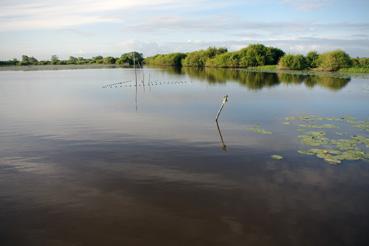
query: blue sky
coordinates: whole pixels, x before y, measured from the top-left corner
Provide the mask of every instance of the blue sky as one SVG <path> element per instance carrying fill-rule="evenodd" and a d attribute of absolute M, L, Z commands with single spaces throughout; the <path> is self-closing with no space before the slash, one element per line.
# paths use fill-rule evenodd
<path fill-rule="evenodd" d="M 73 56 L 117 55 L 134 50 L 142 52 L 147 56 L 159 53 L 175 52 L 179 51 L 184 52 L 214 46 L 220 46 L 235 50 L 246 46 L 251 43 L 261 43 L 281 48 L 290 53 L 306 53 L 311 50 L 323 51 L 341 48 L 353 56 L 369 56 L 369 0 L 363 0 L 243 0 L 188 0 L 184 1 L 172 0 L 106 0 L 102 1 L 92 0 L 0 0 L 0 60 L 18 58 L 23 54 L 45 59 L 55 54 L 62 58 Z"/>

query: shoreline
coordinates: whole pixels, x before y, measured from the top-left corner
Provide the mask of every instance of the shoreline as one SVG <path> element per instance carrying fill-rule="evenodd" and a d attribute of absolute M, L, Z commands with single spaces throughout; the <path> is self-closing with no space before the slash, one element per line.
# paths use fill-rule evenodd
<path fill-rule="evenodd" d="M 333 72 L 324 71 L 308 70 L 296 70 L 278 69 L 275 65 L 244 68 L 231 68 L 209 67 L 197 67 L 185 66 L 179 67 L 167 65 L 147 65 L 144 67 L 151 68 L 173 68 L 180 69 L 184 68 L 203 69 L 226 70 L 239 70 L 251 72 L 276 73 L 293 74 L 308 75 L 339 76 L 337 77 L 348 76 L 369 76 L 369 71 L 358 72 L 350 71 L 350 69 L 344 69 L 339 71 Z M 115 64 L 71 64 L 67 65 L 37 65 L 21 66 L 17 65 L 13 66 L 0 66 L 0 72 L 5 71 L 40 71 L 63 70 L 93 69 L 116 69 L 121 68 L 125 69 L 132 68 L 132 66 L 121 65 Z"/>

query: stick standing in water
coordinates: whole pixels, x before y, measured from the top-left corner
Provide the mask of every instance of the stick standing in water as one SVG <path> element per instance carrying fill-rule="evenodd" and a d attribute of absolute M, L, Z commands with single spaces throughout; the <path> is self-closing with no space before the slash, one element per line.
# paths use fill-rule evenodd
<path fill-rule="evenodd" d="M 220 114 L 225 104 L 228 100 L 228 95 L 227 95 L 223 97 L 223 100 L 220 108 L 216 116 L 216 119 L 215 119 L 217 123 Z"/>

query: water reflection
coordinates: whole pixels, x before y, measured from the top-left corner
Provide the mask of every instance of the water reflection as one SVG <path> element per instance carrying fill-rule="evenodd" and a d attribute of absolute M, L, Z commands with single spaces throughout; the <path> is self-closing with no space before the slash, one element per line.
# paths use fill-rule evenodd
<path fill-rule="evenodd" d="M 209 69 L 202 70 L 169 68 L 138 70 L 138 87 L 135 82 L 133 69 L 105 69 L 64 71 L 0 72 L 0 245 L 261 245 L 367 245 L 369 222 L 368 208 L 369 166 L 363 161 L 332 167 L 317 158 L 297 154 L 297 132 L 282 124 L 284 117 L 304 113 L 334 116 L 351 115 L 357 118 L 367 118 L 369 97 L 362 89 L 368 82 L 354 78 L 351 84 L 348 79 L 337 80 L 328 76 L 288 75 L 273 73 L 253 73 L 235 70 Z M 215 130 L 214 117 L 219 105 L 219 99 L 226 94 L 231 96 L 232 104 L 227 105 Z M 247 126 L 258 124 L 274 133 L 269 135 L 259 135 L 246 131 Z M 278 162 L 269 159 L 272 154 L 280 154 L 285 158 Z M 253 92 L 267 87 L 274 88 L 260 93 Z M 341 93 L 327 93 L 328 90 L 340 90 L 345 86 Z M 310 91 L 309 86 L 325 89 Z M 137 96 L 138 112 L 134 111 Z M 128 83 L 114 84 L 122 81 L 132 81 Z M 289 88 L 277 87 L 289 84 Z"/>
<path fill-rule="evenodd" d="M 164 68 L 164 71 L 170 74 L 184 74 L 188 76 L 192 79 L 195 79 L 205 81 L 211 84 L 225 83 L 228 81 L 235 81 L 244 86 L 250 90 L 260 90 L 260 89 L 273 87 L 282 84 L 294 84 L 298 85 L 303 84 L 308 88 L 312 88 L 316 86 L 334 91 L 340 90 L 346 86 L 352 78 L 339 76 L 332 74 L 327 74 L 317 75 L 280 72 L 279 73 L 269 72 L 252 72 L 244 70 L 234 69 L 197 68 L 188 67 L 178 68 L 171 68 Z"/>
<path fill-rule="evenodd" d="M 312 88 L 316 86 L 317 85 L 321 87 L 329 89 L 335 91 L 341 90 L 343 88 L 349 83 L 351 79 L 346 77 L 337 77 L 326 75 L 310 75 L 296 74 L 280 73 L 279 75 L 278 73 L 278 78 L 282 83 L 287 84 L 305 84 L 306 87 Z"/>
<path fill-rule="evenodd" d="M 227 146 L 224 141 L 222 133 L 218 123 L 218 121 L 216 121 L 216 124 L 219 135 L 221 142 L 221 149 L 226 152 L 227 150 Z"/>

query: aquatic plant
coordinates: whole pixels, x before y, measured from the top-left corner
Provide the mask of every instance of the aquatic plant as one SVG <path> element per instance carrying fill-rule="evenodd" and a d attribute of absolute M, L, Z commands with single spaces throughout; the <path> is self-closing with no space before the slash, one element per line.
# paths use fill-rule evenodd
<path fill-rule="evenodd" d="M 321 125 L 311 124 L 299 124 L 298 127 L 305 128 L 323 129 L 336 128 L 337 128 L 337 126 L 332 124 L 325 124 Z"/>
<path fill-rule="evenodd" d="M 322 159 L 331 164 L 340 164 L 342 161 L 347 160 L 361 160 L 368 159 L 369 155 L 363 151 L 355 149 L 356 150 L 349 150 L 341 151 L 334 149 L 326 149 L 322 148 L 324 149 L 311 149 L 303 151 L 302 150 L 298 151 L 298 153 L 308 155 L 314 155 L 317 157 Z"/>
<path fill-rule="evenodd" d="M 305 134 L 303 134 L 298 136 L 301 142 L 302 143 L 306 145 L 313 146 L 319 146 L 324 145 L 329 143 L 329 140 L 326 136 L 325 132 L 321 131 L 312 131 Z"/>
<path fill-rule="evenodd" d="M 268 135 L 272 134 L 272 132 L 268 130 L 262 129 L 259 125 L 255 125 L 257 126 L 247 128 L 248 131 L 251 131 L 258 134 Z"/>
<path fill-rule="evenodd" d="M 279 155 L 275 155 L 277 154 L 273 155 L 270 157 L 274 160 L 282 160 L 283 158 L 283 156 Z"/>
<path fill-rule="evenodd" d="M 298 150 L 298 153 L 305 155 L 312 155 L 324 160 L 329 163 L 337 165 L 346 160 L 369 160 L 369 153 L 367 148 L 369 148 L 369 137 L 362 135 L 352 135 L 353 130 L 356 129 L 367 131 L 369 130 L 369 121 L 361 121 L 351 116 L 346 116 L 337 118 L 335 117 L 324 117 L 312 115 L 304 115 L 302 116 L 294 116 L 286 117 L 284 123 L 286 125 L 294 125 L 301 134 L 298 137 L 303 145 L 307 146 L 320 147 L 306 150 Z M 336 122 L 340 124 L 347 124 L 341 130 L 345 130 L 348 132 L 333 132 L 332 137 L 328 137 L 326 131 L 305 131 L 308 129 L 327 129 L 327 130 L 339 127 L 333 124 L 321 123 L 323 121 Z M 347 138 L 342 138 L 342 136 L 351 136 Z M 335 138 L 337 135 L 341 138 Z"/>

